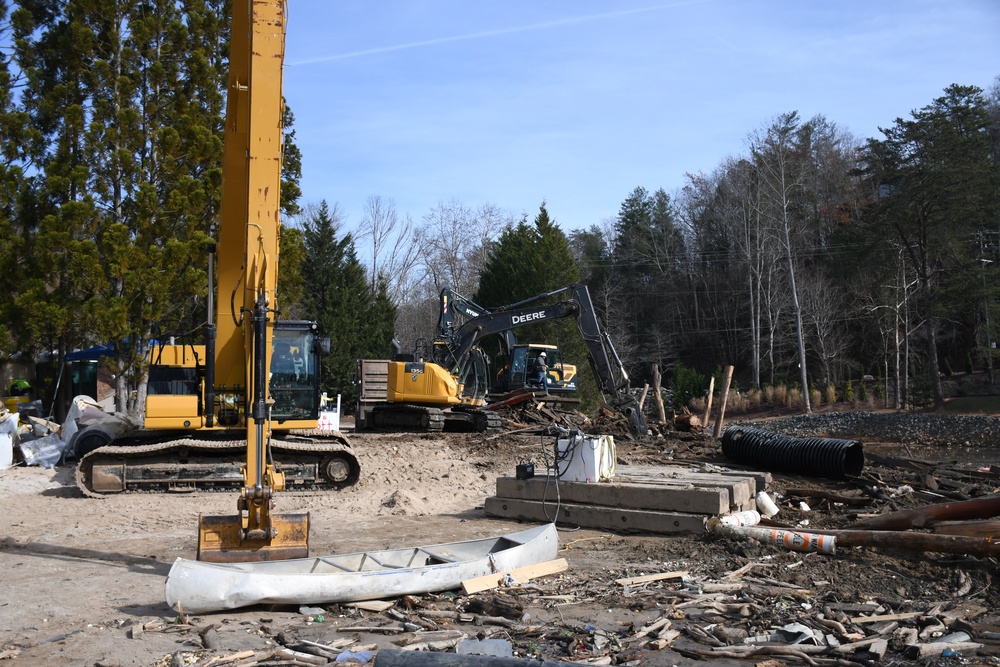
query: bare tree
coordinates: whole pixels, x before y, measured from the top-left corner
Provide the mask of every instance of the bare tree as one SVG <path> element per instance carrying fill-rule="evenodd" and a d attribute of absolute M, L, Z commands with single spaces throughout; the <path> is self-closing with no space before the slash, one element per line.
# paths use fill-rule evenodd
<path fill-rule="evenodd" d="M 425 281 L 425 287 L 436 295 L 445 285 L 463 294 L 473 294 L 477 290 L 480 272 L 485 264 L 492 246 L 504 226 L 514 222 L 514 217 L 489 204 L 483 205 L 474 210 L 460 201 L 454 199 L 447 203 L 441 202 L 424 216 L 423 225 L 415 230 L 414 237 L 420 250 L 420 260 L 431 281 Z"/>
<path fill-rule="evenodd" d="M 419 250 L 413 236 L 413 223 L 410 216 L 400 219 L 393 200 L 374 195 L 367 199 L 364 209 L 364 216 L 359 226 L 358 241 L 370 241 L 371 255 L 370 278 L 373 291 L 377 289 L 379 280 L 385 285 L 390 299 L 397 306 L 403 302 L 414 285 L 418 283 L 423 275 L 417 275 L 419 268 Z"/>
<path fill-rule="evenodd" d="M 783 247 L 788 275 L 789 294 L 795 319 L 795 333 L 798 351 L 798 362 L 803 393 L 805 414 L 811 413 L 803 322 L 796 281 L 795 255 L 793 249 L 793 236 L 801 230 L 803 220 L 797 215 L 796 200 L 803 188 L 801 169 L 796 169 L 795 150 L 795 133 L 798 128 L 798 115 L 794 111 L 779 116 L 763 133 L 759 133 L 751 138 L 751 152 L 759 175 L 762 192 L 762 214 L 774 224 Z"/>

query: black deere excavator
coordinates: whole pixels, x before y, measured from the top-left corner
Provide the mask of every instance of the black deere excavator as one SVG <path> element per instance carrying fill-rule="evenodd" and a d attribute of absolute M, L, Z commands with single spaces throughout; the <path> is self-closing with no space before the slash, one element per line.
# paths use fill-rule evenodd
<path fill-rule="evenodd" d="M 565 362 L 560 349 L 554 345 L 543 343 L 518 343 L 514 330 L 499 331 L 500 348 L 498 359 L 505 361 L 493 373 L 490 383 L 490 391 L 503 393 L 518 389 L 533 390 L 543 388 L 534 380 L 530 371 L 532 362 L 540 353 L 545 353 L 548 370 L 545 389 L 550 392 L 558 394 L 571 394 L 577 391 L 576 366 Z M 491 310 L 483 307 L 446 286 L 440 293 L 440 311 L 437 335 L 434 342 L 435 352 L 446 354 L 449 349 L 455 347 L 455 335 L 460 325 L 458 314 L 466 319 L 462 322 L 492 314 Z M 508 310 L 513 306 L 505 306 L 494 310 Z"/>
<path fill-rule="evenodd" d="M 286 0 L 255 0 L 251 3 L 232 3 L 231 34 L 222 191 L 218 246 L 209 248 L 208 319 L 204 344 L 158 344 L 150 351 L 149 388 L 141 429 L 118 420 L 80 430 L 76 442 L 79 486 L 88 496 L 123 492 L 240 488 L 236 515 L 200 517 L 198 559 L 218 562 L 265 560 L 308 556 L 309 514 L 279 514 L 272 511 L 275 492 L 293 488 L 308 490 L 339 489 L 357 482 L 360 472 L 358 461 L 340 432 L 318 430 L 320 391 L 319 356 L 330 344 L 318 338 L 315 322 L 280 320 L 276 298 L 282 145 L 282 68 L 285 46 Z M 215 257 L 220 293 L 227 295 L 215 313 Z"/>
<path fill-rule="evenodd" d="M 636 398 L 631 394 L 628 376 L 607 333 L 601 328 L 586 285 L 570 285 L 472 318 L 449 333 L 446 340 L 435 346 L 434 361 L 417 360 L 411 355 L 397 355 L 389 362 L 387 401 L 373 407 L 369 418 L 374 429 L 442 430 L 454 424 L 465 425 L 466 430 L 482 431 L 492 427 L 492 418 L 498 417 L 485 407 L 489 376 L 486 360 L 477 344 L 485 337 L 543 321 L 565 317 L 575 317 L 581 334 L 588 348 L 588 357 L 604 401 L 627 417 L 631 432 L 641 435 L 647 433 L 647 425 Z M 534 306 L 530 305 L 561 296 L 561 301 Z"/>

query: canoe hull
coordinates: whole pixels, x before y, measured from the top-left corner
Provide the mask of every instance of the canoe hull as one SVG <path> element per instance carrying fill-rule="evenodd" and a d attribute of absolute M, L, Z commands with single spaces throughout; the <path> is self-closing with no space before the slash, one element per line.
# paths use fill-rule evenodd
<path fill-rule="evenodd" d="M 175 610 L 196 614 L 260 604 L 325 604 L 379 599 L 455 589 L 465 580 L 555 559 L 558 549 L 558 536 L 553 523 L 498 537 L 429 546 L 300 559 L 254 563 L 214 563 L 178 558 L 171 568 L 166 581 L 166 601 Z"/>

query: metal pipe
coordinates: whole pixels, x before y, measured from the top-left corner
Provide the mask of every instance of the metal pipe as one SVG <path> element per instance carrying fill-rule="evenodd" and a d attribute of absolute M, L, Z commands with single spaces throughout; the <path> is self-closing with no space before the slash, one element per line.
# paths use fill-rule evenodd
<path fill-rule="evenodd" d="M 210 428 L 214 426 L 215 409 L 216 347 L 217 330 L 215 322 L 214 309 L 214 295 L 215 283 L 214 276 L 216 247 L 216 243 L 209 243 L 208 248 L 208 280 L 206 338 L 206 351 L 204 385 L 204 403 L 205 425 Z"/>
<path fill-rule="evenodd" d="M 730 426 L 722 433 L 722 451 L 725 456 L 735 461 L 768 469 L 828 478 L 860 475 L 864 465 L 863 447 L 860 441 L 829 438 L 798 438 L 744 426 Z"/>

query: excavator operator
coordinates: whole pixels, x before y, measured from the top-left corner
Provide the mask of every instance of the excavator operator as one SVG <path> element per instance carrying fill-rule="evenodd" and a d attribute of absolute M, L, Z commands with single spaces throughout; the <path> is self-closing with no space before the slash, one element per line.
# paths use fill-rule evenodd
<path fill-rule="evenodd" d="M 549 367 L 546 363 L 546 354 L 543 350 L 535 358 L 532 365 L 532 372 L 533 374 L 532 381 L 540 385 L 548 394 L 547 379 L 548 371 Z"/>
<path fill-rule="evenodd" d="M 285 385 L 289 384 L 297 378 L 297 371 L 295 361 L 292 356 L 290 345 L 286 342 L 280 341 L 275 343 L 274 354 L 274 359 L 272 362 L 272 384 L 277 385 Z"/>

